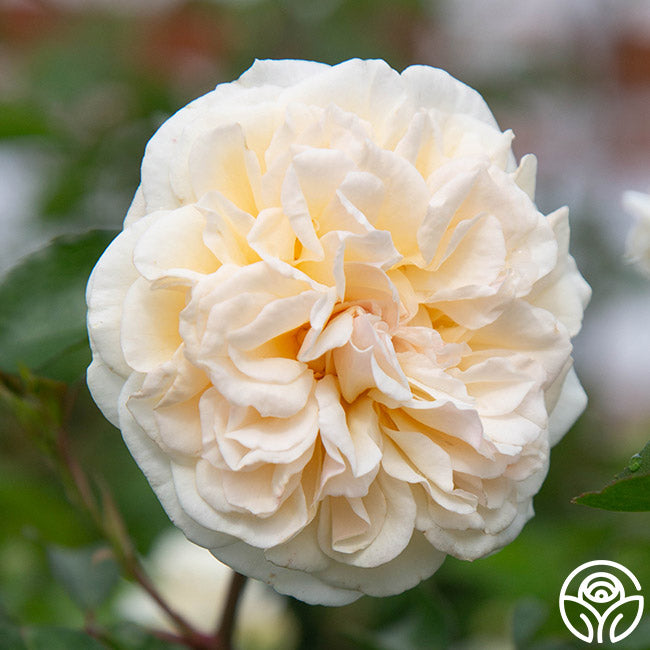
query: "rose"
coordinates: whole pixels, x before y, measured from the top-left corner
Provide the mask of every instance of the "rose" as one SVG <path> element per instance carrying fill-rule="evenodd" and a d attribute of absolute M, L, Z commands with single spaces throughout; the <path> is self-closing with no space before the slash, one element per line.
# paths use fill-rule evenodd
<path fill-rule="evenodd" d="M 173 115 L 148 142 L 140 185 L 121 232 L 99 261 L 88 284 L 88 325 L 94 358 L 87 375 L 92 394 L 107 417 L 115 423 L 173 522 L 191 539 L 240 572 L 270 583 L 279 591 L 312 603 L 345 604 L 364 594 L 387 595 L 405 590 L 435 572 L 447 553 L 466 560 L 484 556 L 514 539 L 532 513 L 531 501 L 545 477 L 550 449 L 584 408 L 585 396 L 572 368 L 570 338 L 578 332 L 589 291 L 568 251 L 567 209 L 543 217 L 533 204 L 536 159 L 527 155 L 517 168 L 511 149 L 512 132 L 501 132 L 480 95 L 440 70 L 416 65 L 399 74 L 380 61 L 350 61 L 333 67 L 305 61 L 259 61 L 236 82 L 221 85 Z"/>
<path fill-rule="evenodd" d="M 644 274 L 650 275 L 650 195 L 639 192 L 628 191 L 623 194 L 623 203 L 625 208 L 634 218 L 634 223 L 627 236 L 625 257 L 631 262 Z"/>

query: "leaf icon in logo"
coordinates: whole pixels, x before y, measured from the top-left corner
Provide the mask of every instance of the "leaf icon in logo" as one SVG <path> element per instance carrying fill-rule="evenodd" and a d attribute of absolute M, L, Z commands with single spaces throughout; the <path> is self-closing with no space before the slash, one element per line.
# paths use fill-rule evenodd
<path fill-rule="evenodd" d="M 639 595 L 625 597 L 607 609 L 603 615 L 598 630 L 598 642 L 601 644 L 606 622 L 610 619 L 609 636 L 611 642 L 615 643 L 627 637 L 636 627 L 643 613 L 643 605 L 644 601 L 643 597 Z M 617 634 L 617 627 L 622 620 L 630 620 L 634 615 L 634 618 L 631 623 L 625 627 L 621 633 Z"/>
<path fill-rule="evenodd" d="M 600 623 L 600 616 L 598 611 L 590 604 L 575 596 L 565 595 L 560 602 L 560 609 L 563 620 L 571 632 L 579 639 L 587 643 L 591 643 L 594 639 L 595 630 L 593 622 L 597 625 Z M 573 625 L 572 620 L 577 622 L 578 618 L 584 622 L 586 627 L 586 633 L 580 631 Z M 566 606 L 568 602 L 572 603 L 571 610 L 572 610 L 570 618 L 566 611 Z"/>

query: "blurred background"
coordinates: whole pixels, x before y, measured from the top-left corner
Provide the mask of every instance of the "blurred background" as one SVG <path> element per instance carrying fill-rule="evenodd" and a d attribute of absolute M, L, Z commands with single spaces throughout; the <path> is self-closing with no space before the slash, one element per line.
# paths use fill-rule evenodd
<path fill-rule="evenodd" d="M 594 292 L 575 351 L 577 370 L 591 400 L 587 411 L 552 453 L 551 472 L 535 502 L 537 514 L 517 540 L 498 554 L 469 564 L 449 558 L 435 576 L 405 595 L 380 600 L 367 597 L 345 608 L 312 607 L 262 591 L 243 614 L 237 638 L 241 648 L 410 650 L 415 649 L 487 650 L 580 648 L 562 625 L 556 602 L 564 578 L 579 564 L 594 559 L 617 560 L 635 572 L 650 598 L 650 514 L 601 511 L 570 503 L 573 496 L 604 486 L 650 438 L 650 281 L 622 260 L 631 218 L 621 207 L 621 193 L 629 189 L 650 192 L 650 0 L 463 0 L 33 0 L 0 0 L 0 275 L 0 369 L 6 371 L 15 362 L 14 339 L 37 341 L 20 372 L 3 372 L 0 391 L 0 648 L 54 648 L 52 629 L 80 629 L 91 618 L 113 634 L 111 644 L 70 635 L 60 648 L 169 648 L 134 625 L 158 626 L 157 619 L 110 566 L 100 587 L 71 579 L 84 553 L 102 542 L 89 517 L 73 506 L 52 455 L 50 432 L 60 419 L 64 393 L 77 392 L 68 436 L 86 471 L 105 480 L 153 577 L 162 581 L 207 578 L 200 605 L 218 601 L 224 576 L 192 565 L 170 578 L 160 557 L 173 557 L 168 521 L 124 447 L 118 432 L 102 419 L 80 379 L 90 356 L 84 338 L 83 289 L 91 267 L 121 222 L 135 190 L 145 143 L 164 119 L 197 96 L 240 75 L 257 58 L 302 58 L 334 63 L 353 57 L 382 58 L 398 70 L 416 62 L 441 67 L 484 94 L 502 129 L 514 129 L 517 157 L 531 151 L 538 156 L 537 204 L 544 214 L 566 203 L 571 208 L 572 252 Z M 650 648 L 650 617 L 616 648 Z M 251 632 L 255 609 L 271 613 Z M 53 303 L 52 277 L 66 288 Z M 187 595 L 184 599 L 191 610 L 201 606 Z M 58 340 L 46 338 L 55 328 Z"/>

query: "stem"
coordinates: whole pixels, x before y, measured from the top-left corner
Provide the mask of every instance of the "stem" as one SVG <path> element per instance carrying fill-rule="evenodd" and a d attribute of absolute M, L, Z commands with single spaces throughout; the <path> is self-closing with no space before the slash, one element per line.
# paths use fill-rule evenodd
<path fill-rule="evenodd" d="M 235 617 L 240 598 L 246 583 L 247 577 L 237 572 L 233 571 L 227 597 L 222 613 L 220 625 L 215 636 L 215 642 L 213 648 L 216 650 L 233 650 L 232 641 L 232 637 L 235 626 Z"/>
<path fill-rule="evenodd" d="M 146 573 L 138 558 L 133 544 L 127 532 L 126 526 L 107 486 L 100 482 L 100 486 L 103 498 L 103 513 L 97 502 L 89 479 L 72 451 L 66 424 L 69 419 L 77 395 L 75 391 L 66 395 L 63 423 L 59 429 L 57 442 L 59 455 L 63 463 L 62 469 L 66 470 L 80 500 L 97 528 L 111 545 L 116 560 L 121 566 L 123 571 L 140 585 L 175 624 L 181 636 L 176 639 L 192 648 L 201 649 L 213 647 L 213 637 L 202 634 L 169 606 L 158 592 Z M 88 629 L 91 634 L 99 634 L 91 614 L 88 623 Z"/>
<path fill-rule="evenodd" d="M 194 643 L 203 641 L 205 637 L 199 633 L 181 616 L 171 608 L 157 591 L 142 567 L 134 557 L 127 561 L 126 570 L 133 578 L 156 603 L 175 624 L 178 629 L 184 637 Z"/>

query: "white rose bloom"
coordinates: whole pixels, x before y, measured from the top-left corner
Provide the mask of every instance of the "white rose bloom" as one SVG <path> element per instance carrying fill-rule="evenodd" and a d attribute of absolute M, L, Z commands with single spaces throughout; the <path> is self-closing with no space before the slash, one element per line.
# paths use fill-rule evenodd
<path fill-rule="evenodd" d="M 156 541 L 146 561 L 150 576 L 158 592 L 169 606 L 197 629 L 205 633 L 213 633 L 219 622 L 219 616 L 225 603 L 232 572 L 223 564 L 219 562 L 205 549 L 190 543 L 178 530 L 171 530 L 161 535 Z M 295 647 L 297 638 L 297 624 L 286 606 L 286 600 L 261 582 L 253 581 L 245 587 L 238 610 L 234 637 L 236 647 L 260 650 L 278 648 L 285 650 Z M 129 584 L 119 594 L 115 604 L 118 614 L 126 619 L 150 628 L 173 632 L 175 627 L 149 595 L 136 585 Z"/>
<path fill-rule="evenodd" d="M 627 211 L 631 214 L 635 221 L 628 234 L 626 245 L 626 258 L 645 274 L 650 276 L 650 194 L 632 191 L 623 193 L 623 204 Z"/>
<path fill-rule="evenodd" d="M 585 395 L 572 369 L 570 338 L 578 332 L 590 291 L 568 252 L 568 212 L 564 207 L 545 218 L 533 204 L 536 158 L 527 155 L 517 168 L 511 149 L 512 132 L 501 132 L 480 95 L 441 70 L 416 65 L 399 74 L 382 61 L 352 60 L 333 67 L 306 61 L 257 61 L 237 82 L 224 84 L 180 110 L 161 126 L 146 148 L 140 184 L 122 231 L 100 259 L 87 286 L 88 324 L 94 357 L 87 379 L 95 400 L 122 435 L 172 520 L 187 536 L 233 568 L 307 602 L 340 605 L 365 595 L 397 594 L 433 574 L 448 553 L 467 560 L 484 556 L 513 540 L 532 513 L 531 503 L 546 474 L 550 450 L 585 407 Z"/>

